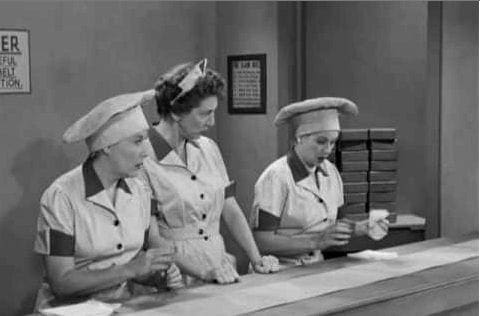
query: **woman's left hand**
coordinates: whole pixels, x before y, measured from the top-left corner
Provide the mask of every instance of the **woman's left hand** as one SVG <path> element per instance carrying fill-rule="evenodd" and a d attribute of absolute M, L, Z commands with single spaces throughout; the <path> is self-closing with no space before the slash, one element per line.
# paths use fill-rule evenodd
<path fill-rule="evenodd" d="M 277 258 L 273 256 L 269 255 L 267 256 L 262 256 L 260 259 L 253 263 L 253 268 L 255 272 L 260 273 L 265 273 L 263 274 L 277 272 L 279 271 L 279 262 Z"/>
<path fill-rule="evenodd" d="M 166 272 L 167 276 L 166 277 L 166 282 L 167 288 L 172 289 L 179 289 L 184 287 L 184 285 L 181 273 L 179 268 L 173 263 L 172 263 Z"/>
<path fill-rule="evenodd" d="M 369 221 L 368 219 L 360 221 L 356 222 L 355 221 L 354 235 L 359 236 L 364 236 L 368 234 L 369 228 Z"/>

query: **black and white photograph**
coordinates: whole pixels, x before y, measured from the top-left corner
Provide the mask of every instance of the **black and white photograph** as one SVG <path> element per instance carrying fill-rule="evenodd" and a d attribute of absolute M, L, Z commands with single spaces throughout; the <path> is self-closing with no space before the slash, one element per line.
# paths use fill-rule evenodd
<path fill-rule="evenodd" d="M 479 315 L 479 1 L 171 1 L 149 0 L 0 0 L 0 267 L 0 316 L 213 315 L 444 315 Z"/>

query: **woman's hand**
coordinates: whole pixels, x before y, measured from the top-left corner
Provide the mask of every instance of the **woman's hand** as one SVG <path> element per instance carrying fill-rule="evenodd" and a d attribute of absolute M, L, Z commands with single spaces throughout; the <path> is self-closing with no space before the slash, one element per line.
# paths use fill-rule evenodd
<path fill-rule="evenodd" d="M 363 220 L 355 222 L 355 226 L 354 233 L 355 236 L 364 236 L 368 234 L 369 224 L 369 220 L 367 219 L 365 220 Z"/>
<path fill-rule="evenodd" d="M 346 245 L 350 241 L 351 235 L 353 231 L 350 224 L 346 222 L 340 221 L 335 224 L 328 227 L 324 230 L 318 233 L 312 234 L 311 240 L 314 244 L 314 248 L 322 250 L 328 248 L 332 246 L 341 246 Z"/>
<path fill-rule="evenodd" d="M 369 234 L 369 232 L 372 228 L 369 223 L 369 219 L 364 220 L 355 222 L 350 220 L 346 220 L 348 223 L 353 222 L 355 226 L 354 231 L 354 235 L 357 236 L 365 236 Z M 389 221 L 386 219 L 380 219 L 374 224 L 377 225 L 382 230 L 380 231 L 388 232 L 389 226 Z M 342 221 L 344 221 L 343 218 Z"/>
<path fill-rule="evenodd" d="M 146 251 L 140 251 L 130 262 L 126 264 L 129 269 L 132 273 L 134 278 L 141 278 L 151 274 L 159 270 L 166 270 L 170 265 L 173 259 L 173 251 L 169 253 L 165 253 L 165 249 L 153 248 Z"/>
<path fill-rule="evenodd" d="M 172 263 L 166 272 L 166 284 L 167 288 L 172 289 L 179 289 L 184 287 L 184 283 L 183 282 L 181 273 L 179 268 L 173 263 Z"/>
<path fill-rule="evenodd" d="M 253 268 L 255 272 L 264 274 L 269 273 L 278 272 L 279 270 L 279 262 L 277 258 L 273 256 L 269 255 L 267 256 L 262 256 L 260 259 L 253 263 Z"/>
<path fill-rule="evenodd" d="M 237 282 L 241 281 L 240 280 L 240 278 L 236 270 L 233 265 L 232 265 L 228 259 L 224 259 L 220 267 L 215 269 L 210 272 L 210 278 L 213 282 L 221 284 L 227 284 Z"/>

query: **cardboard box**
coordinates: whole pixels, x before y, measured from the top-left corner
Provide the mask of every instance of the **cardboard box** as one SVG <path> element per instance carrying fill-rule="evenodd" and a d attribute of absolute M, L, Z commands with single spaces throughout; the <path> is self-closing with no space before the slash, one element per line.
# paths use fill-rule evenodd
<path fill-rule="evenodd" d="M 374 140 L 394 140 L 396 137 L 396 129 L 394 128 L 373 128 L 369 129 L 369 139 Z"/>
<path fill-rule="evenodd" d="M 397 172 L 395 171 L 369 171 L 368 176 L 368 181 L 372 182 L 381 181 L 396 181 L 397 179 Z"/>
<path fill-rule="evenodd" d="M 355 214 L 362 213 L 366 213 L 367 209 L 367 204 L 365 203 L 357 203 L 353 204 L 346 204 L 339 208 L 339 213 L 343 215 L 338 217 L 340 218 L 348 214 Z"/>
<path fill-rule="evenodd" d="M 369 202 L 395 202 L 396 200 L 396 191 L 392 192 L 369 192 Z"/>
<path fill-rule="evenodd" d="M 344 129 L 340 131 L 339 140 L 342 141 L 353 141 L 364 140 L 368 140 L 368 129 Z"/>
<path fill-rule="evenodd" d="M 337 144 L 337 148 L 341 151 L 357 151 L 366 150 L 368 149 L 367 140 L 361 140 L 359 141 L 338 141 Z"/>
<path fill-rule="evenodd" d="M 389 211 L 390 212 L 395 212 L 396 210 L 396 203 L 394 202 L 370 202 L 368 206 L 368 210 L 367 211 L 371 209 L 385 209 Z"/>
<path fill-rule="evenodd" d="M 370 163 L 370 167 L 371 171 L 389 171 L 396 170 L 397 168 L 397 161 L 371 161 Z"/>
<path fill-rule="evenodd" d="M 369 143 L 369 148 L 372 150 L 392 150 L 396 149 L 396 140 L 370 140 Z"/>
<path fill-rule="evenodd" d="M 370 155 L 370 160 L 379 161 L 390 161 L 397 160 L 398 156 L 398 150 L 371 150 Z"/>
<path fill-rule="evenodd" d="M 368 176 L 366 171 L 360 171 L 356 172 L 342 172 L 340 173 L 342 180 L 344 183 L 353 182 L 367 182 L 368 180 Z"/>
<path fill-rule="evenodd" d="M 367 203 L 367 193 L 347 193 L 345 194 L 344 195 L 344 204 Z"/>
<path fill-rule="evenodd" d="M 396 190 L 397 186 L 397 182 L 395 181 L 384 181 L 380 182 L 370 182 L 369 185 L 369 191 L 372 192 L 392 192 Z"/>
<path fill-rule="evenodd" d="M 343 160 L 340 164 L 340 167 L 341 171 L 368 171 L 369 169 L 369 163 L 368 161 L 364 162 L 363 161 L 359 162 L 358 161 L 352 162 L 343 162 Z"/>
<path fill-rule="evenodd" d="M 344 193 L 368 193 L 369 187 L 369 186 L 368 182 L 360 182 L 356 183 L 344 183 L 343 186 Z"/>
<path fill-rule="evenodd" d="M 339 156 L 339 160 L 343 162 L 354 161 L 369 161 L 369 151 L 367 150 L 364 150 L 360 151 L 339 151 L 338 156 Z"/>

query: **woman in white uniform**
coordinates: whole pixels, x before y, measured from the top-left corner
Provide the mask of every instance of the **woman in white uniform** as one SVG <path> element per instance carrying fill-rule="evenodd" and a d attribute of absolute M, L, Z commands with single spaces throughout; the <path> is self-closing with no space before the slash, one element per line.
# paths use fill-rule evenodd
<path fill-rule="evenodd" d="M 152 98 L 151 94 L 140 92 L 113 97 L 99 104 L 67 130 L 64 135 L 65 142 L 85 140 L 90 152 L 89 157 L 84 163 L 56 179 L 42 195 L 34 250 L 44 258 L 46 277 L 37 297 L 37 309 L 89 298 L 110 300 L 127 298 L 135 292 L 135 288 L 145 290 L 142 286 L 137 286 L 136 282 L 157 287 L 177 287 L 182 284 L 180 272 L 172 263 L 173 245 L 162 244 L 156 223 L 151 214 L 151 199 L 141 181 L 131 177 L 137 174 L 147 154 L 147 136 L 148 124 L 139 106 L 145 98 Z M 168 268 L 167 279 L 163 275 Z"/>
<path fill-rule="evenodd" d="M 259 178 L 255 186 L 255 195 L 251 217 L 251 224 L 254 228 L 254 236 L 262 252 L 278 256 L 281 264 L 290 265 L 301 265 L 324 260 L 321 251 L 332 246 L 341 246 L 348 243 L 352 234 L 362 235 L 366 233 L 365 223 L 356 226 L 347 220 L 337 221 L 337 210 L 343 203 L 343 185 L 338 169 L 326 158 L 331 154 L 340 131 L 339 114 L 357 115 L 358 111 L 357 106 L 349 100 L 341 98 L 317 98 L 291 104 L 281 109 L 275 119 L 275 124 L 279 125 L 287 123 L 291 124 L 295 131 L 296 143 L 286 156 L 281 157 L 266 168 Z M 386 223 L 379 223 L 387 230 Z"/>
<path fill-rule="evenodd" d="M 155 85 L 157 108 L 161 120 L 151 128 L 150 137 L 153 149 L 152 158 L 145 161 L 146 181 L 151 187 L 158 206 L 158 225 L 161 236 L 174 242 L 176 249 L 175 261 L 183 273 L 190 277 L 185 280 L 190 284 L 205 282 L 231 283 L 239 280 L 234 257 L 226 252 L 223 239 L 219 231 L 220 220 L 222 217 L 236 240 L 248 255 L 255 271 L 262 273 L 278 271 L 278 261 L 271 256 L 261 257 L 245 217 L 234 197 L 235 188 L 234 183 L 230 181 L 219 149 L 215 142 L 201 134 L 214 125 L 214 114 L 217 107 L 218 98 L 223 92 L 225 84 L 223 79 L 213 70 L 206 68 L 206 59 L 197 64 L 193 63 L 178 65 L 161 77 Z"/>

